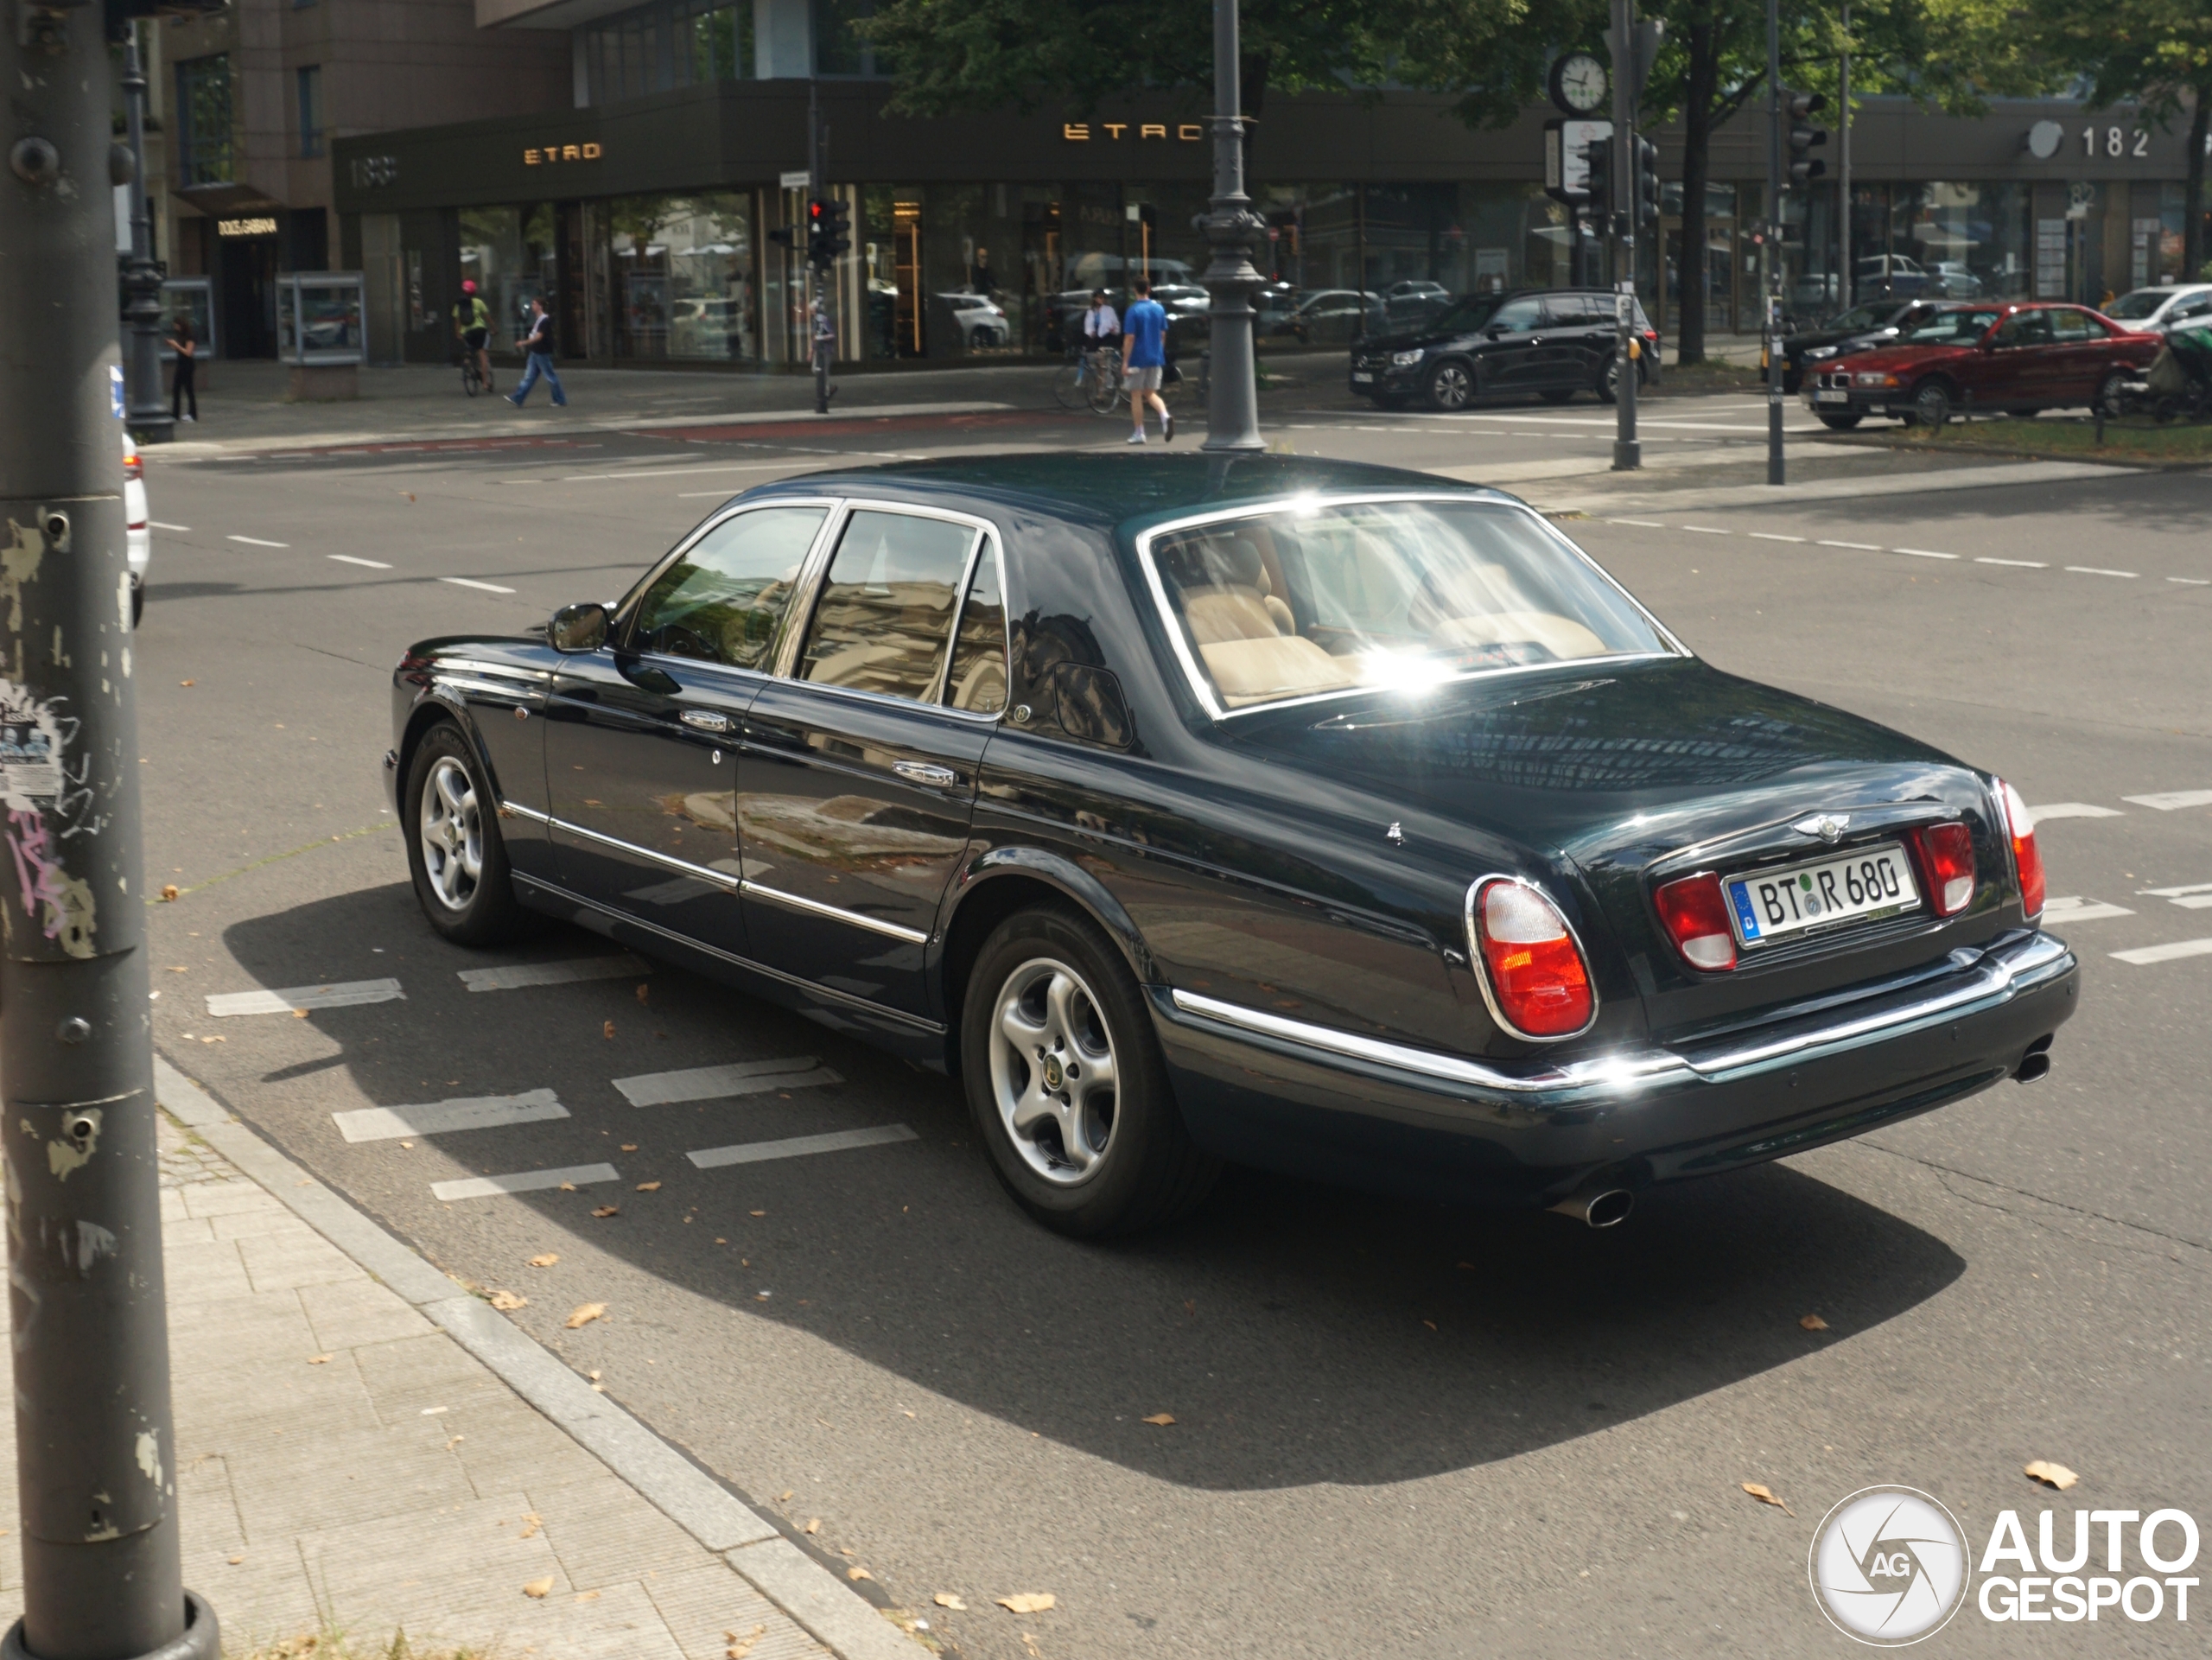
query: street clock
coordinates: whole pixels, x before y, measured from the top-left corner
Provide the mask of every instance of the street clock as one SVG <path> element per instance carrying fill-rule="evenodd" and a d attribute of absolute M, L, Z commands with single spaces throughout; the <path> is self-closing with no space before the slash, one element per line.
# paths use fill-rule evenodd
<path fill-rule="evenodd" d="M 1591 54 L 1578 52 L 1561 56 L 1553 63 L 1549 79 L 1549 94 L 1556 107 L 1569 116 L 1587 116 L 1602 106 L 1608 97 L 1609 83 L 1607 69 Z"/>

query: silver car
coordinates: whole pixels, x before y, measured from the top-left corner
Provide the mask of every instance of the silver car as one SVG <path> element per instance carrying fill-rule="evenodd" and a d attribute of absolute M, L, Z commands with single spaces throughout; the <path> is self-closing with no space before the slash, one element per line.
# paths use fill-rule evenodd
<path fill-rule="evenodd" d="M 2121 296 L 2102 308 L 2104 315 L 2140 331 L 2164 333 L 2177 326 L 2198 324 L 2212 318 L 2212 283 L 2173 284 L 2140 287 Z"/>

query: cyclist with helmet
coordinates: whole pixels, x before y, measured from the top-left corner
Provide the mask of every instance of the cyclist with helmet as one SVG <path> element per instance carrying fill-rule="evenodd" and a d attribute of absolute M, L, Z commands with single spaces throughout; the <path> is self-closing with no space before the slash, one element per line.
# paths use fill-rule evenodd
<path fill-rule="evenodd" d="M 487 346 L 490 336 L 491 314 L 473 278 L 461 283 L 462 297 L 454 307 L 455 335 L 464 343 L 465 349 L 474 353 L 480 378 L 488 391 L 493 385 L 489 363 Z"/>

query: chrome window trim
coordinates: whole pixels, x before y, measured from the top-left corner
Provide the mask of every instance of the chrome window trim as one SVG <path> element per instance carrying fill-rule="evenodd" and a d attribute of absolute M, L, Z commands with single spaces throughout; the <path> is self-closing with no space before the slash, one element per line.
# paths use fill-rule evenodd
<path fill-rule="evenodd" d="M 819 507 L 827 511 L 801 563 L 801 575 L 793 594 L 794 605 L 803 593 L 806 576 L 821 553 L 823 532 L 838 519 L 839 499 L 829 496 L 771 497 L 734 503 L 711 512 L 652 565 L 625 595 L 610 607 L 610 625 L 607 648 L 631 652 L 630 641 L 639 607 L 655 581 L 713 531 L 741 514 L 773 508 Z M 786 616 L 769 652 L 773 658 L 790 614 L 787 607 Z M 739 672 L 762 673 L 766 670 L 743 670 L 734 665 L 709 665 Z M 696 665 L 698 658 L 668 659 Z M 639 657 L 663 655 L 656 653 L 632 652 Z"/>
<path fill-rule="evenodd" d="M 1514 1038 L 1534 1045 L 1568 1041 L 1586 1034 L 1596 1022 L 1602 1003 L 1596 983 L 1592 961 L 1565 911 L 1541 883 L 1510 873 L 1494 872 L 1476 878 L 1467 887 L 1463 903 L 1465 937 L 1469 955 L 1486 1008 L 1501 1030 Z M 1475 912 L 1478 896 L 1487 885 L 1503 881 L 1530 889 L 1542 898 L 1558 916 L 1586 970 L 1592 1004 L 1589 1020 L 1573 1032 L 1553 1036 L 1539 1036 L 1522 1032 L 1503 1015 L 1490 979 L 1488 967 L 1476 925 Z"/>
<path fill-rule="evenodd" d="M 812 914 L 848 924 L 909 944 L 924 944 L 931 938 L 930 933 L 801 897 L 747 880 L 737 885 L 746 897 L 754 897 L 781 904 Z"/>
<path fill-rule="evenodd" d="M 504 800 L 500 805 L 503 814 L 523 817 L 591 843 L 627 853 L 733 894 L 740 892 L 742 883 L 738 875 L 701 866 Z"/>
<path fill-rule="evenodd" d="M 1447 490 L 1399 490 L 1375 492 L 1295 493 L 1183 517 L 1150 527 L 1136 538 L 1137 560 L 1171 646 L 1194 696 L 1213 721 L 1220 722 L 1254 714 L 1388 691 L 1387 687 L 1356 686 L 1228 709 L 1217 699 L 1212 682 L 1193 652 L 1182 620 L 1167 595 L 1154 556 L 1154 544 L 1159 537 L 1217 524 L 1274 516 L 1306 505 L 1319 508 L 1425 501 L 1447 502 L 1519 512 L 1619 595 L 1672 651 L 1658 653 L 1638 652 L 1465 671 L 1422 686 L 1420 696 L 1439 686 L 1526 673 L 1648 660 L 1669 654 L 1691 658 L 1695 654 L 1615 577 L 1542 515 L 1517 499 Z"/>

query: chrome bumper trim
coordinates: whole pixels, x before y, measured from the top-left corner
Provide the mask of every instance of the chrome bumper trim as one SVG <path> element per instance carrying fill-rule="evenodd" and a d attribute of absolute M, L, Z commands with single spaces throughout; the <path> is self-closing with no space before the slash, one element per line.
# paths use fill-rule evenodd
<path fill-rule="evenodd" d="M 1693 1082 L 1707 1082 L 1856 1046 L 1999 1004 L 2072 969 L 2075 960 L 2064 942 L 2042 932 L 2031 932 L 1986 951 L 1957 953 L 1963 979 L 1901 1001 L 1876 992 L 1870 999 L 1883 1005 L 1860 1014 L 1808 1023 L 1774 1037 L 1667 1048 L 1654 1046 L 1522 1072 L 1321 1027 L 1174 989 L 1169 995 L 1179 1012 L 1330 1055 L 1358 1060 L 1443 1081 L 1510 1095 L 1597 1098 L 1624 1097 Z"/>

